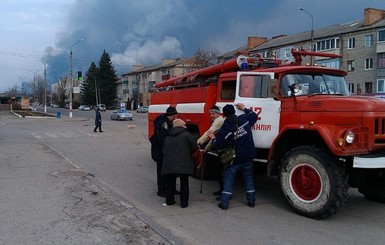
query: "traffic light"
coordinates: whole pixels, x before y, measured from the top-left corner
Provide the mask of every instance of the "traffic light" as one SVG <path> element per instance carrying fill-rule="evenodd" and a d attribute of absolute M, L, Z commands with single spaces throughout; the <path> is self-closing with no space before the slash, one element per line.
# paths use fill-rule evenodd
<path fill-rule="evenodd" d="M 78 79 L 79 81 L 83 80 L 82 73 L 82 71 L 78 71 Z"/>

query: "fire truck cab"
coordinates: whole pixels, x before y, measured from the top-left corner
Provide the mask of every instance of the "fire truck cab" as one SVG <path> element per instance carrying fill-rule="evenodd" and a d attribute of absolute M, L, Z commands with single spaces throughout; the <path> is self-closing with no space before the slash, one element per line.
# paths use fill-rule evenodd
<path fill-rule="evenodd" d="M 183 119 L 192 134 L 198 137 L 210 127 L 209 110 L 214 104 L 221 108 L 227 104 L 243 103 L 258 115 L 258 119 L 252 130 L 257 155 L 256 164 L 266 164 L 267 174 L 278 177 L 282 192 L 288 204 L 299 214 L 316 219 L 322 219 L 336 213 L 347 200 L 349 187 L 357 188 L 366 198 L 385 203 L 385 161 L 383 161 L 385 146 L 385 101 L 374 97 L 350 95 L 344 78 L 346 71 L 322 67 L 301 65 L 302 56 L 311 55 L 337 59 L 338 55 L 293 50 L 294 62 L 283 64 L 278 60 L 267 60 L 242 56 L 229 61 L 161 82 L 157 86 L 158 90 L 152 94 L 149 110 L 149 137 L 153 132 L 153 121 L 160 114 L 164 113 L 167 107 L 171 105 L 177 108 L 179 118 Z M 236 111 L 237 115 L 244 112 Z"/>

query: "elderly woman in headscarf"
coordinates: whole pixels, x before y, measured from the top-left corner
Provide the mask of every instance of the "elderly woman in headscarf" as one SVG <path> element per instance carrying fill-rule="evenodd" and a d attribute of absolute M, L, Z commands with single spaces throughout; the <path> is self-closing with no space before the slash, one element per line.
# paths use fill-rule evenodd
<path fill-rule="evenodd" d="M 195 139 L 187 129 L 184 121 L 180 119 L 175 119 L 173 122 L 173 128 L 168 133 L 167 137 L 165 138 L 163 150 L 163 158 L 162 175 L 165 176 L 166 182 L 166 205 L 171 205 L 175 204 L 175 199 L 174 192 L 176 184 L 176 180 L 179 176 L 180 182 L 180 206 L 185 209 L 188 205 L 189 199 L 189 176 L 193 174 L 194 163 L 193 154 L 197 149 L 197 144 Z"/>

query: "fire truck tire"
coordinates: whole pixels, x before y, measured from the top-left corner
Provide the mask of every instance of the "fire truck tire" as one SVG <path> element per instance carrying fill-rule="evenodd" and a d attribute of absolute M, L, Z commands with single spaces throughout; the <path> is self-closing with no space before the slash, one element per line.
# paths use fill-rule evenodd
<path fill-rule="evenodd" d="M 338 160 L 330 154 L 323 150 L 315 146 L 299 146 L 289 151 L 282 160 L 279 170 L 279 179 L 282 192 L 287 202 L 296 213 L 310 218 L 319 219 L 324 219 L 334 214 L 343 206 L 347 199 L 349 186 L 347 176 L 341 167 Z"/>
<path fill-rule="evenodd" d="M 385 203 L 385 170 L 372 170 L 366 177 L 364 184 L 363 184 L 358 188 L 359 192 L 363 194 L 365 198 L 369 200 L 378 202 Z"/>

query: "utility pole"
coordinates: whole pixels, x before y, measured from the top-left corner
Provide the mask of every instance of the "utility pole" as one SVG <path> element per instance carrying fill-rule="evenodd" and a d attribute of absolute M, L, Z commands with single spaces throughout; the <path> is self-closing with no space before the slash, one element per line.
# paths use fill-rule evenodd
<path fill-rule="evenodd" d="M 72 63 L 72 59 L 73 51 L 72 53 L 73 46 L 74 46 L 84 40 L 83 39 L 83 38 L 71 45 L 70 52 L 70 89 L 69 93 L 70 97 L 69 106 L 69 118 L 72 118 L 73 104 L 72 105 L 73 99 L 72 100 L 73 95 L 73 78 Z"/>
<path fill-rule="evenodd" d="M 47 94 L 46 95 L 47 90 L 46 92 L 47 88 L 47 81 L 46 74 L 47 70 L 46 65 L 47 67 L 47 62 L 45 60 L 41 60 L 41 61 L 44 65 L 44 112 L 47 113 L 47 98 L 46 100 Z"/>

